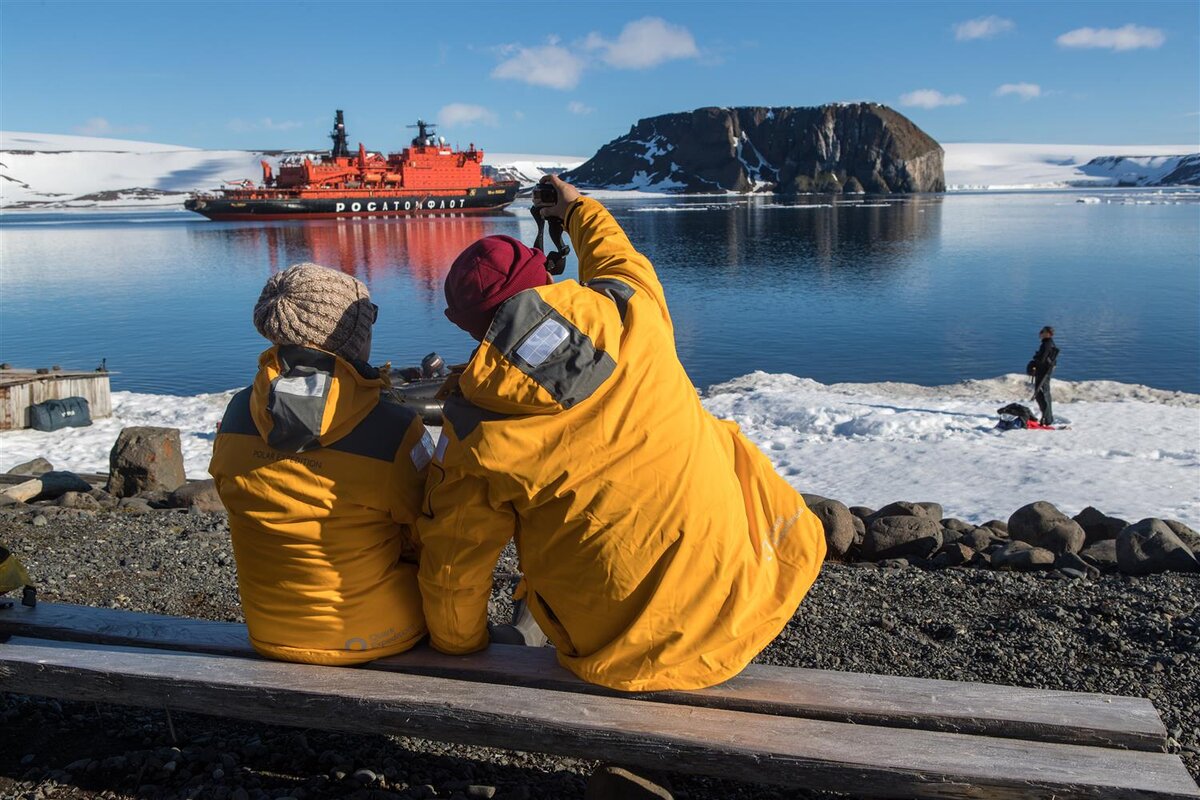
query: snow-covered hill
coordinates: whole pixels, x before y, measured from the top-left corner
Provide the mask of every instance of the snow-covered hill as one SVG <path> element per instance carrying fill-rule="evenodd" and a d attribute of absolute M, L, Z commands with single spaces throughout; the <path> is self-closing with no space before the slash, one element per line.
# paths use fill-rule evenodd
<path fill-rule="evenodd" d="M 180 205 L 189 192 L 215 189 L 225 181 L 257 180 L 261 178 L 260 160 L 276 161 L 282 151 L 207 150 L 135 141 L 36 133 L 0 132 L 0 208 L 79 208 L 121 206 Z M 560 172 L 583 163 L 583 157 L 488 153 L 487 164 L 503 179 L 514 179 L 526 185 L 534 184 L 545 172 Z"/>
<path fill-rule="evenodd" d="M 261 175 L 260 160 L 276 161 L 281 151 L 205 150 L 147 142 L 50 134 L 0 132 L 0 209 L 100 208 L 126 206 L 179 206 L 188 192 L 217 188 L 224 181 L 257 180 Z M 1197 145 L 1116 146 L 1075 145 L 985 144 L 944 144 L 946 184 L 951 190 L 990 189 L 1023 189 L 1157 184 L 1161 180 L 1196 183 L 1200 162 Z M 579 156 L 489 153 L 486 160 L 497 176 L 530 185 L 543 175 L 575 168 L 587 159 Z"/>

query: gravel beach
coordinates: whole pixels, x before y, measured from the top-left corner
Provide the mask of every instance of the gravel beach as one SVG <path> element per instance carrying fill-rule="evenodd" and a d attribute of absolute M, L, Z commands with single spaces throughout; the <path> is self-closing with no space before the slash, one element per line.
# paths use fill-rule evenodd
<path fill-rule="evenodd" d="M 1015 573 L 966 568 L 936 570 L 829 564 L 783 634 L 758 657 L 764 663 L 1150 697 L 1170 732 L 1169 750 L 1180 754 L 1194 777 L 1200 772 L 1200 574 L 1171 574 L 1068 579 L 1053 573 Z M 581 798 L 594 762 L 388 736 L 361 736 L 251 724 L 200 716 L 164 712 L 0 694 L 0 798 L 297 798 Z M 0 542 L 19 555 L 39 585 L 39 599 L 233 621 L 241 620 L 226 516 L 173 509 L 139 513 L 33 506 L 0 510 Z M 665 776 L 677 798 L 793 798 L 791 790 L 678 775 Z M 511 547 L 498 567 L 492 610 L 495 622 L 504 620 L 517 565 Z"/>

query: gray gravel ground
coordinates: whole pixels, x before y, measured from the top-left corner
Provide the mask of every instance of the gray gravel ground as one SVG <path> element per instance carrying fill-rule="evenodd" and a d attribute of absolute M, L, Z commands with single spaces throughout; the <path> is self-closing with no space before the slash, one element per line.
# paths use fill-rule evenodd
<path fill-rule="evenodd" d="M 1180 753 L 1195 777 L 1200 771 L 1200 576 L 1176 574 L 1137 578 L 1109 574 L 1094 581 L 959 568 L 932 572 L 829 564 L 785 632 L 758 659 L 764 663 L 1143 696 L 1152 699 L 1171 733 L 1171 751 Z M 264 798 L 582 798 L 592 762 L 396 737 L 349 735 L 243 723 L 195 715 L 173 714 L 174 740 L 162 711 L 57 701 L 0 693 L 0 798 L 203 798 L 257 800 Z M 88 512 L 41 506 L 0 510 L 0 541 L 20 556 L 39 583 L 41 599 L 240 622 L 226 517 L 177 511 L 148 513 Z M 797 793 L 743 783 L 670 775 L 676 798 L 794 798 Z M 509 604 L 503 593 L 514 581 L 515 559 L 510 549 L 500 565 L 492 610 L 495 622 L 504 620 Z"/>

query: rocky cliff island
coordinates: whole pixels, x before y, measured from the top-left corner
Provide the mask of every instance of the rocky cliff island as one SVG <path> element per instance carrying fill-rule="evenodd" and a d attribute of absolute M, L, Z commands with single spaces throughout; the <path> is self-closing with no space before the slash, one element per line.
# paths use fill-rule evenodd
<path fill-rule="evenodd" d="M 906 117 L 875 102 L 804 107 L 711 107 L 642 119 L 625 135 L 602 147 L 594 157 L 563 177 L 584 188 L 639 189 L 693 193 L 772 192 L 781 194 L 822 193 L 900 193 L 944 191 L 943 150 L 937 142 Z"/>

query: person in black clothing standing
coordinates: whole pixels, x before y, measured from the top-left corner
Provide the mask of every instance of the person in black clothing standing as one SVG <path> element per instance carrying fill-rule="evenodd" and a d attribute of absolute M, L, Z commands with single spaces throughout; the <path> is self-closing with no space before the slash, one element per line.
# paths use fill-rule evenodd
<path fill-rule="evenodd" d="M 1034 393 L 1033 398 L 1037 403 L 1041 413 L 1041 425 L 1053 425 L 1053 419 L 1050 377 L 1055 367 L 1059 350 L 1053 341 L 1054 331 L 1053 326 L 1044 326 L 1039 333 L 1041 341 L 1039 348 L 1027 365 L 1026 373 L 1034 378 Z"/>

